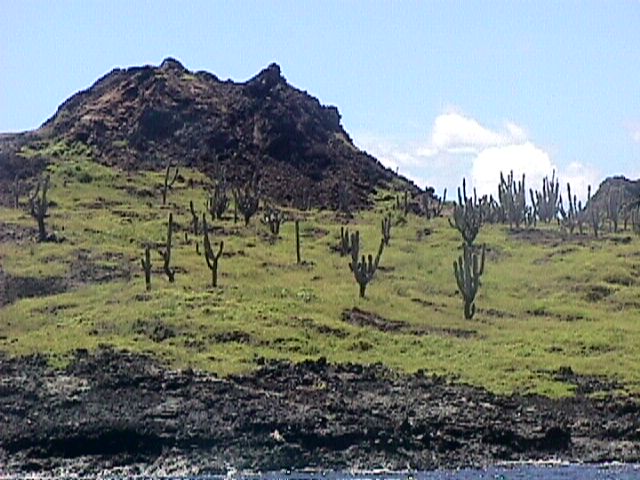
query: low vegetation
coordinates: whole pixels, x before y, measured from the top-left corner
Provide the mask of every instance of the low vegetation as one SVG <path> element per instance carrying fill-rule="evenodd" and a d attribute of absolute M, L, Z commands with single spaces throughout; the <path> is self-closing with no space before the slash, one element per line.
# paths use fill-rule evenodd
<path fill-rule="evenodd" d="M 301 360 L 325 356 L 331 362 L 382 363 L 406 372 L 425 370 L 502 393 L 533 392 L 556 396 L 570 395 L 574 387 L 556 376 L 565 366 L 582 375 L 602 375 L 620 383 L 621 392 L 640 392 L 640 251 L 638 239 L 620 221 L 607 230 L 599 220 L 597 232 L 562 229 L 547 217 L 535 225 L 521 212 L 524 180 L 513 188 L 505 178 L 505 195 L 513 195 L 513 211 L 504 216 L 492 198 L 468 197 L 464 186 L 454 207 L 423 203 L 429 214 L 412 213 L 406 192 L 379 191 L 372 210 L 346 215 L 327 210 L 278 211 L 277 218 L 295 218 L 299 221 L 278 223 L 275 242 L 273 224 L 249 221 L 261 207 L 256 182 L 231 190 L 244 222 L 237 222 L 219 205 L 224 192 L 200 173 L 181 167 L 167 196 L 170 180 L 166 171 L 127 172 L 94 164 L 85 149 L 59 154 L 49 168 L 47 228 L 51 234 L 64 231 L 64 242 L 35 242 L 39 234 L 29 210 L 12 204 L 0 207 L 0 276 L 5 288 L 0 309 L 0 349 L 12 355 L 45 353 L 53 364 L 63 366 L 77 348 L 93 350 L 102 345 L 154 354 L 176 368 L 192 367 L 222 375 L 251 371 L 265 359 Z M 539 212 L 552 210 L 558 190 L 553 178 L 537 199 Z M 353 309 L 376 318 L 375 326 L 358 325 L 348 320 Z M 468 275 L 474 290 L 463 311 L 459 297 Z M 197 211 L 207 205 L 211 223 Z M 586 222 L 591 214 L 575 206 Z M 451 266 L 458 260 L 458 283 Z M 384 231 L 394 238 L 385 246 Z M 360 252 L 379 252 L 364 259 Z M 478 287 L 484 257 L 486 266 Z M 304 249 L 304 262 L 300 257 L 300 242 Z"/>

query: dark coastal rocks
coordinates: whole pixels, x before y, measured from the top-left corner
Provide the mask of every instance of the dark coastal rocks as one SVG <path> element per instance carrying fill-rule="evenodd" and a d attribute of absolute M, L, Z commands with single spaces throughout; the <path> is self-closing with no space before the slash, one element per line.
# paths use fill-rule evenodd
<path fill-rule="evenodd" d="M 225 464 L 256 470 L 291 468 L 361 468 L 422 469 L 490 464 L 503 460 L 559 459 L 593 461 L 640 461 L 639 399 L 591 399 L 581 394 L 571 399 L 553 400 L 536 396 L 496 396 L 486 391 L 421 374 L 403 376 L 380 365 L 332 365 L 322 359 L 298 364 L 266 363 L 255 374 L 223 379 L 191 371 L 169 371 L 150 358 L 102 349 L 96 354 L 81 351 L 65 371 L 51 371 L 43 357 L 15 359 L 0 357 L 0 446 L 0 465 L 5 463 L 10 472 L 47 471 L 65 466 L 67 472 L 85 473 L 126 468 L 129 473 L 154 464 L 185 473 L 212 473 L 225 471 Z"/>

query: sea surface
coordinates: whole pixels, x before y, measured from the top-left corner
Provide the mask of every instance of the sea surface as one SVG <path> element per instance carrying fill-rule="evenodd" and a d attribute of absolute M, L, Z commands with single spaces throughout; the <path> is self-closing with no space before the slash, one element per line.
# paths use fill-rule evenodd
<path fill-rule="evenodd" d="M 302 473 L 276 472 L 264 474 L 235 474 L 231 473 L 225 477 L 200 477 L 190 480 L 229 479 L 264 480 L 474 480 L 478 479 L 487 480 L 523 480 L 527 479 L 556 480 L 640 480 L 640 465 L 627 465 L 615 464 L 594 466 L 594 465 L 558 464 L 554 465 L 518 465 L 480 469 L 446 470 L 425 472 L 401 473 L 372 472 L 368 473 L 331 472 L 317 473 Z"/>

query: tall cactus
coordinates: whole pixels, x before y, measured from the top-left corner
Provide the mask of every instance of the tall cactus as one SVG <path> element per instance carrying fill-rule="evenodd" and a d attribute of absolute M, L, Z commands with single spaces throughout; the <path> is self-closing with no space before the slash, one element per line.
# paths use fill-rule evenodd
<path fill-rule="evenodd" d="M 146 291 L 150 290 L 151 286 L 151 267 L 152 267 L 150 255 L 150 246 L 147 244 L 144 251 L 144 258 L 140 260 L 145 274 L 145 281 Z"/>
<path fill-rule="evenodd" d="M 204 213 L 202 218 L 203 240 L 205 252 L 205 257 L 208 268 L 212 271 L 212 286 L 217 288 L 218 264 L 224 247 L 224 243 L 221 239 L 217 253 L 214 253 L 210 242 L 206 220 L 206 216 Z"/>
<path fill-rule="evenodd" d="M 48 215 L 47 214 L 49 203 L 47 198 L 47 194 L 49 185 L 50 178 L 47 174 L 45 177 L 38 181 L 36 188 L 33 194 L 29 199 L 30 211 L 31 216 L 36 219 L 38 227 L 38 242 L 45 242 L 48 238 L 46 231 L 45 219 Z"/>
<path fill-rule="evenodd" d="M 382 238 L 385 245 L 386 246 L 388 246 L 391 238 L 391 215 L 387 215 L 382 219 L 381 224 L 381 228 Z"/>
<path fill-rule="evenodd" d="M 473 247 L 463 244 L 463 254 L 458 260 L 453 263 L 455 277 L 457 282 L 458 288 L 464 299 L 464 315 L 466 319 L 472 319 L 475 313 L 475 306 L 474 302 L 480 283 L 480 278 L 484 271 L 485 255 L 485 247 L 483 244 L 480 262 L 478 262 L 478 254 L 473 251 Z"/>
<path fill-rule="evenodd" d="M 351 239 L 348 228 L 341 226 L 340 235 L 340 239 L 339 248 L 340 256 L 345 256 L 351 254 L 352 248 Z"/>
<path fill-rule="evenodd" d="M 199 233 L 199 217 L 195 209 L 193 201 L 190 201 L 189 208 L 190 206 L 190 210 L 192 217 L 192 230 L 194 235 L 197 236 Z"/>
<path fill-rule="evenodd" d="M 362 255 L 361 260 L 358 260 L 360 244 L 359 239 L 359 231 L 357 231 L 351 235 L 351 255 L 352 259 L 349 266 L 354 275 L 355 279 L 359 285 L 359 292 L 360 298 L 364 298 L 367 285 L 373 278 L 378 267 L 381 255 L 384 248 L 384 239 L 381 239 L 379 248 L 375 260 L 370 253 L 365 259 L 365 255 Z"/>
<path fill-rule="evenodd" d="M 610 226 L 610 230 L 617 234 L 618 230 L 619 219 L 622 209 L 623 199 L 624 197 L 622 188 L 610 188 L 608 192 L 607 199 L 607 217 L 609 221 Z"/>
<path fill-rule="evenodd" d="M 425 216 L 427 220 L 440 216 L 442 212 L 443 207 L 446 201 L 447 190 L 445 187 L 442 198 L 438 198 L 433 194 L 428 191 L 421 195 L 420 200 L 420 205 L 422 212 Z"/>
<path fill-rule="evenodd" d="M 521 225 L 525 224 L 527 220 L 527 209 L 525 191 L 525 174 L 522 175 L 522 180 L 518 182 L 515 181 L 513 171 L 511 171 L 505 180 L 502 172 L 500 173 L 499 196 L 500 203 L 505 210 L 506 216 L 511 229 L 519 229 Z"/>
<path fill-rule="evenodd" d="M 543 180 L 543 185 L 542 192 L 536 190 L 534 196 L 534 191 L 530 188 L 530 195 L 533 208 L 535 213 L 541 222 L 548 223 L 557 219 L 559 211 L 559 182 L 555 177 L 555 169 L 552 174 L 552 178 L 545 177 Z"/>
<path fill-rule="evenodd" d="M 221 220 L 229 205 L 230 201 L 229 197 L 227 193 L 227 188 L 225 182 L 219 182 L 214 185 L 213 189 L 210 193 L 207 202 L 207 209 L 211 216 L 212 220 L 215 219 Z"/>
<path fill-rule="evenodd" d="M 257 187 L 257 179 L 255 176 L 252 181 L 247 183 L 243 188 L 236 188 L 234 191 L 234 195 L 235 205 L 239 213 L 243 215 L 246 227 L 248 225 L 252 216 L 258 211 L 259 203 L 259 195 Z"/>
<path fill-rule="evenodd" d="M 166 205 L 167 192 L 174 184 L 178 176 L 179 170 L 177 166 L 172 179 L 170 180 L 171 161 L 169 160 L 167 163 L 162 193 L 162 205 Z"/>
<path fill-rule="evenodd" d="M 467 197 L 466 190 L 466 182 L 463 178 L 462 190 L 458 187 L 458 203 L 454 202 L 453 221 L 449 218 L 449 224 L 460 232 L 464 242 L 468 245 L 472 245 L 478 233 L 483 222 L 482 211 L 474 189 L 474 198 Z"/>
<path fill-rule="evenodd" d="M 16 175 L 14 180 L 13 191 L 14 208 L 17 209 L 19 208 L 20 190 L 21 185 L 20 184 L 20 180 L 18 175 Z"/>
<path fill-rule="evenodd" d="M 175 270 L 171 269 L 170 264 L 171 258 L 172 240 L 173 220 L 173 216 L 170 212 L 168 220 L 167 237 L 164 251 L 160 250 L 159 249 L 159 253 L 163 259 L 163 267 L 164 271 L 168 278 L 169 282 L 173 283 L 175 280 Z"/>
<path fill-rule="evenodd" d="M 265 212 L 261 221 L 265 225 L 269 228 L 269 230 L 273 237 L 277 237 L 279 234 L 281 224 L 284 223 L 285 219 L 283 213 L 279 210 L 272 207 L 268 207 Z"/>

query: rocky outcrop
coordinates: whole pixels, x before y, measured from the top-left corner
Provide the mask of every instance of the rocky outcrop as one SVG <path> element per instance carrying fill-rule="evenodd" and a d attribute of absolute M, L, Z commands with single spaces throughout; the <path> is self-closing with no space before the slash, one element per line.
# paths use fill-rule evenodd
<path fill-rule="evenodd" d="M 250 179 L 255 172 L 260 176 L 263 193 L 281 203 L 296 205 L 309 196 L 314 206 L 336 208 L 340 188 L 346 185 L 354 205 L 360 207 L 367 204 L 367 198 L 375 189 L 396 181 L 415 191 L 416 187 L 384 167 L 374 158 L 356 148 L 340 122 L 340 115 L 336 107 L 321 105 L 317 99 L 287 83 L 278 65 L 272 64 L 246 82 L 222 81 L 210 73 L 189 71 L 176 60 L 168 58 L 159 67 L 149 66 L 113 70 L 86 90 L 76 94 L 63 103 L 52 117 L 35 133 L 39 136 L 89 144 L 100 162 L 130 169 L 147 168 L 163 168 L 167 159 L 197 168 L 215 177 L 224 174 L 230 182 L 238 184 Z"/>

